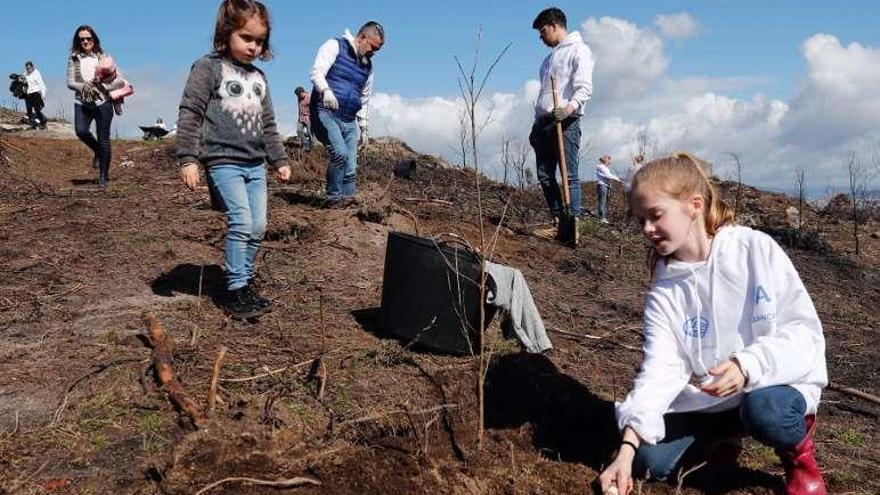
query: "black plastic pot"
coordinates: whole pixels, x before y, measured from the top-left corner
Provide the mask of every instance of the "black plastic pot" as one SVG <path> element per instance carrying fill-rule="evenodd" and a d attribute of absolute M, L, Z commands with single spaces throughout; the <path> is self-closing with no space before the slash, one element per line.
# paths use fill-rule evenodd
<path fill-rule="evenodd" d="M 460 243 L 444 243 L 399 232 L 390 232 L 388 236 L 384 269 L 382 297 L 382 318 L 385 331 L 403 340 L 405 344 L 442 352 L 461 355 L 478 353 L 480 344 L 479 320 L 480 308 L 479 269 L 482 258 Z M 485 322 L 487 327 L 494 311 L 487 305 Z"/>

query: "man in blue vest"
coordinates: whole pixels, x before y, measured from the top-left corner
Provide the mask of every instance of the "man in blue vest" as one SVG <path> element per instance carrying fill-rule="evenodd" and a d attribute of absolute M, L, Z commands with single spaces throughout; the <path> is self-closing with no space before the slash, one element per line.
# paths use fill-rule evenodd
<path fill-rule="evenodd" d="M 343 36 L 326 41 L 319 49 L 311 73 L 313 87 L 310 105 L 310 117 L 315 137 L 329 150 L 330 162 L 327 169 L 326 207 L 345 207 L 355 203 L 358 141 L 367 142 L 367 116 L 366 107 L 372 93 L 373 74 L 371 57 L 383 47 L 385 37 L 383 28 L 378 22 L 370 21 L 363 25 L 355 37 L 346 29 Z"/>

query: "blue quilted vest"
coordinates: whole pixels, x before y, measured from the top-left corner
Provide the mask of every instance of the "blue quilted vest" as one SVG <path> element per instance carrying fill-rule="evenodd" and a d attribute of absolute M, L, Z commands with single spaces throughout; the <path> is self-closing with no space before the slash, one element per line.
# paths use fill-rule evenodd
<path fill-rule="evenodd" d="M 326 76 L 327 83 L 339 102 L 339 109 L 333 112 L 335 116 L 346 122 L 355 121 L 357 112 L 362 108 L 361 93 L 371 72 L 372 66 L 370 60 L 363 66 L 358 60 L 357 54 L 349 42 L 343 38 L 336 38 L 339 45 L 339 52 L 335 61 L 329 70 Z M 323 96 L 313 90 L 312 98 L 313 106 L 319 104 L 322 109 L 329 111 L 323 108 Z"/>

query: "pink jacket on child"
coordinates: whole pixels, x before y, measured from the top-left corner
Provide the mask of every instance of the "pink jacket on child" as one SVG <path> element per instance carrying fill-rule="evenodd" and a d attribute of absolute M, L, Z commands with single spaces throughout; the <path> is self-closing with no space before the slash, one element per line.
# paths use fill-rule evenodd
<path fill-rule="evenodd" d="M 118 70 L 114 60 L 110 55 L 104 55 L 99 61 L 95 71 L 95 77 L 100 81 L 110 98 L 114 103 L 117 115 L 122 113 L 121 106 L 124 98 L 134 94 L 134 90 L 128 81 L 123 78 Z"/>

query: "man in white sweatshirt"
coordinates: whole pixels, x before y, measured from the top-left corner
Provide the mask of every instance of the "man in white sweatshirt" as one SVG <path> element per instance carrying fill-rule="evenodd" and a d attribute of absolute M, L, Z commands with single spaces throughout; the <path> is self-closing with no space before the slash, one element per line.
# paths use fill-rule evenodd
<path fill-rule="evenodd" d="M 563 139 L 571 203 L 571 213 L 577 217 L 581 211 L 581 192 L 578 168 L 581 133 L 580 117 L 584 115 L 586 105 L 592 94 L 592 76 L 594 60 L 591 50 L 583 41 L 579 32 L 568 33 L 566 15 L 559 8 L 548 8 L 539 13 L 531 26 L 538 31 L 541 40 L 552 50 L 542 63 L 539 74 L 541 86 L 535 108 L 535 119 L 529 138 L 530 143 L 535 150 L 537 178 L 541 186 L 551 214 L 557 220 L 563 209 L 560 187 L 556 178 L 559 156 L 555 124 L 560 121 L 563 131 Z M 554 106 L 551 82 L 551 75 L 556 79 L 559 106 Z"/>
<path fill-rule="evenodd" d="M 39 72 L 31 61 L 27 61 L 25 65 L 26 72 L 25 76 L 28 86 L 26 99 L 25 100 L 28 119 L 32 128 L 35 129 L 38 127 L 45 129 L 47 121 L 42 111 L 46 94 L 46 86 Z"/>

